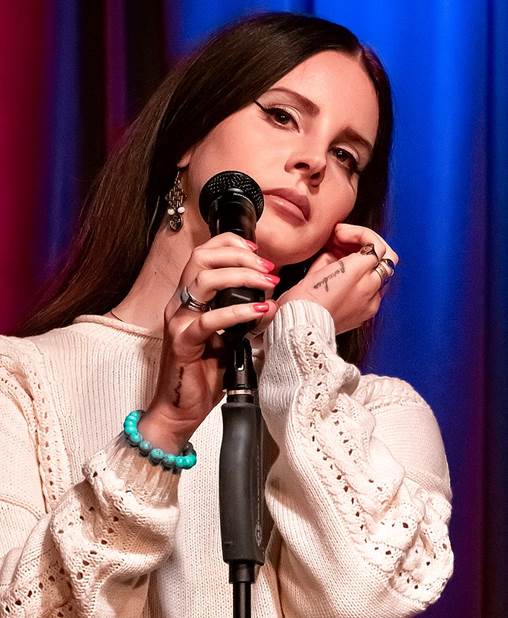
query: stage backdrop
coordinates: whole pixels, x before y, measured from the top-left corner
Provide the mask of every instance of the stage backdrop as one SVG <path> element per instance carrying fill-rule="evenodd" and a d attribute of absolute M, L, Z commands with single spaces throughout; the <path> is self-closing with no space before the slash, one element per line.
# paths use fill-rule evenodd
<path fill-rule="evenodd" d="M 504 0 L 430 0 L 423 2 L 365 0 L 360 3 L 344 3 L 333 0 L 207 0 L 205 11 L 202 0 L 151 2 L 56 0 L 44 3 L 20 0 L 0 3 L 0 332 L 9 333 L 29 310 L 38 289 L 50 277 L 67 242 L 80 203 L 91 180 L 123 128 L 131 121 L 173 62 L 214 29 L 235 18 L 262 10 L 293 10 L 318 15 L 349 27 L 382 57 L 394 87 L 396 121 L 392 201 L 386 238 L 402 258 L 380 314 L 380 333 L 365 369 L 406 379 L 431 403 L 441 426 L 449 458 L 454 493 L 452 535 L 456 556 L 455 574 L 441 599 L 426 616 L 472 618 L 508 616 L 508 524 L 508 458 L 503 459 L 507 435 L 508 329 L 508 162 L 507 77 L 508 3 Z"/>

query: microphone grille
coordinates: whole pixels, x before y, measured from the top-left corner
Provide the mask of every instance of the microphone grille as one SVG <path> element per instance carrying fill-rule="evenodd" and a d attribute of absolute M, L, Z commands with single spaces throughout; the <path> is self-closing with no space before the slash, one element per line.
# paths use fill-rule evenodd
<path fill-rule="evenodd" d="M 206 182 L 201 191 L 199 201 L 200 210 L 203 216 L 207 219 L 206 213 L 211 202 L 228 190 L 234 189 L 240 192 L 251 201 L 255 208 L 257 220 L 261 216 L 263 209 L 264 201 L 262 192 L 258 184 L 249 176 L 243 172 L 235 171 L 223 171 L 213 176 Z"/>

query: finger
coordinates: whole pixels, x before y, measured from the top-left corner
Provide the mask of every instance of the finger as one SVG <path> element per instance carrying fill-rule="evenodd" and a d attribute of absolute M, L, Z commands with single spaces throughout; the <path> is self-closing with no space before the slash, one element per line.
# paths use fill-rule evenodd
<path fill-rule="evenodd" d="M 368 308 L 368 319 L 372 319 L 378 313 L 382 299 L 381 295 L 378 293 L 379 294 L 375 294 L 373 298 L 372 298 Z"/>
<path fill-rule="evenodd" d="M 262 334 L 273 320 L 279 308 L 278 302 L 270 299 L 266 301 L 270 305 L 268 310 L 257 322 L 256 327 L 250 330 L 247 336 L 251 335 L 254 337 Z"/>
<path fill-rule="evenodd" d="M 192 355 L 194 351 L 193 348 L 200 347 L 205 343 L 208 338 L 218 331 L 222 330 L 234 325 L 248 322 L 259 318 L 269 310 L 270 306 L 270 302 L 252 303 L 234 305 L 202 313 L 188 325 L 183 335 L 185 342 L 188 347 L 188 353 Z"/>
<path fill-rule="evenodd" d="M 340 223 L 335 226 L 334 232 L 331 237 L 331 244 L 339 247 L 349 247 L 347 248 L 357 247 L 352 251 L 358 251 L 359 247 L 368 243 L 373 243 L 376 252 L 379 258 L 383 256 L 391 259 L 397 265 L 399 257 L 389 244 L 378 234 L 374 231 L 367 227 L 342 223 Z"/>
<path fill-rule="evenodd" d="M 251 243 L 233 232 L 226 232 L 212 237 L 199 247 L 202 247 L 212 248 L 230 246 L 228 247 L 246 248 L 251 251 L 258 249 L 254 243 Z"/>
<path fill-rule="evenodd" d="M 341 242 L 337 241 L 335 231 L 335 227 L 330 237 L 324 247 L 325 250 L 331 253 L 338 259 L 346 256 L 350 254 L 358 251 L 360 247 L 358 243 L 354 242 L 350 243 L 346 242 Z"/>
<path fill-rule="evenodd" d="M 384 262 L 380 262 L 372 272 L 369 276 L 373 286 L 376 287 L 376 291 L 374 294 L 374 296 L 379 293 L 382 297 L 386 291 L 386 287 L 389 283 L 390 279 L 394 274 L 394 271 Z"/>
<path fill-rule="evenodd" d="M 199 272 L 193 282 L 188 287 L 189 293 L 195 298 L 201 302 L 206 303 L 213 299 L 217 292 L 224 289 L 232 287 L 247 287 L 255 289 L 272 290 L 281 279 L 277 276 L 259 272 L 244 268 L 220 268 L 213 270 L 203 270 Z"/>
<path fill-rule="evenodd" d="M 233 247 L 229 246 L 211 247 L 202 245 L 193 250 L 192 262 L 192 266 L 199 269 L 210 268 L 216 268 L 230 266 L 245 266 L 266 273 L 270 272 L 276 267 L 272 262 L 259 256 L 249 249 L 242 247 L 235 246 Z"/>
<path fill-rule="evenodd" d="M 379 268 L 386 273 L 388 279 L 392 278 L 395 274 L 395 268 L 394 264 L 392 260 L 387 260 L 383 258 L 384 259 L 380 260 Z"/>
<path fill-rule="evenodd" d="M 394 276 L 396 266 L 393 260 L 389 259 L 386 258 L 386 253 L 384 258 L 380 260 L 384 268 L 388 273 L 390 277 Z"/>

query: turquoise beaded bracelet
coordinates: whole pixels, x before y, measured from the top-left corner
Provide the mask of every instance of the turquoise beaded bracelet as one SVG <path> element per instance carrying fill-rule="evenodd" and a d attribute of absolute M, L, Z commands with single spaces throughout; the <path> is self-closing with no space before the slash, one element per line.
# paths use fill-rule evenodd
<path fill-rule="evenodd" d="M 187 442 L 179 455 L 167 453 L 161 449 L 155 448 L 147 439 L 146 441 L 138 430 L 138 423 L 143 411 L 141 410 L 135 410 L 128 414 L 123 424 L 124 434 L 129 444 L 134 447 L 137 447 L 140 453 L 147 458 L 153 465 L 157 465 L 161 464 L 165 469 L 170 470 L 177 471 L 181 469 L 190 469 L 197 463 L 197 455 L 191 443 Z"/>

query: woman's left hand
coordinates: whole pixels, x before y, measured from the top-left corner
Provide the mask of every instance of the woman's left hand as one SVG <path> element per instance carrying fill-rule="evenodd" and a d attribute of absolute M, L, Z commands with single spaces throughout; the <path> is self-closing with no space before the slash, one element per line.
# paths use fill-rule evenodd
<path fill-rule="evenodd" d="M 383 294 L 382 278 L 375 270 L 379 260 L 389 258 L 396 266 L 399 260 L 398 255 L 379 234 L 366 227 L 343 223 L 338 223 L 322 253 L 313 263 L 303 279 L 277 299 L 279 307 L 291 300 L 303 299 L 319 303 L 329 311 L 333 318 L 337 334 L 343 333 L 358 327 L 375 316 L 379 309 Z M 359 250 L 368 243 L 372 243 L 376 254 L 362 254 Z M 386 271 L 391 272 L 390 266 L 384 261 Z"/>

